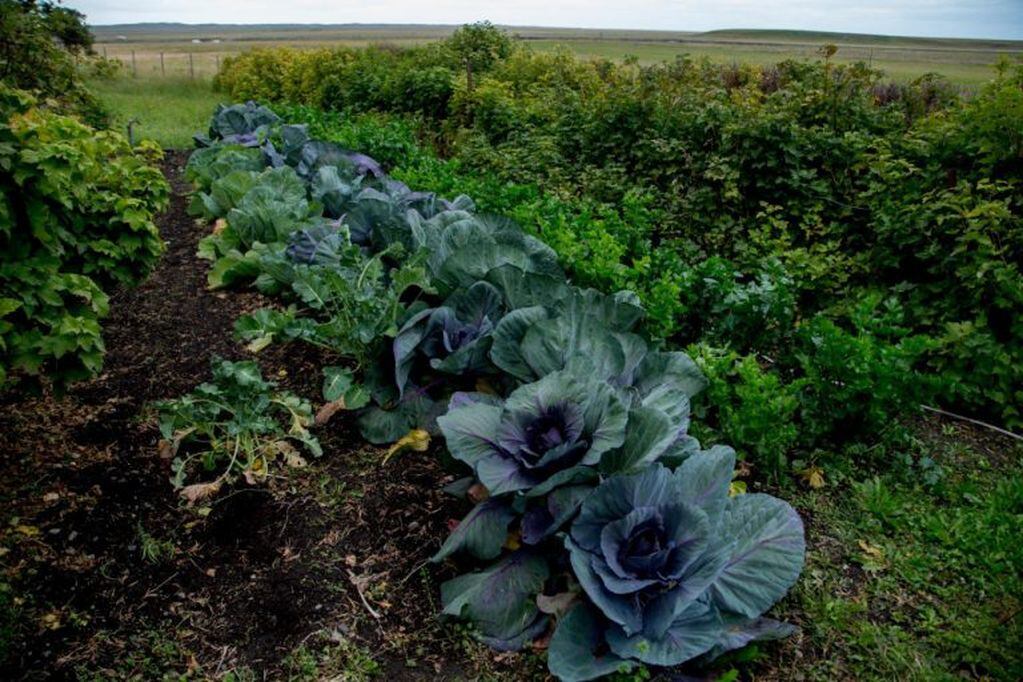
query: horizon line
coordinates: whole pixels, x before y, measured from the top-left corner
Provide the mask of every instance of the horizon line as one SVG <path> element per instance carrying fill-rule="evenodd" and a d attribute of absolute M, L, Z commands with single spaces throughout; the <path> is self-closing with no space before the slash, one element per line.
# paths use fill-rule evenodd
<path fill-rule="evenodd" d="M 745 28 L 733 27 L 702 30 L 575 26 L 531 24 L 512 24 L 494 23 L 496 27 L 508 29 L 555 29 L 597 31 L 620 31 L 670 34 L 697 35 L 717 32 L 740 31 L 757 31 L 771 33 L 809 33 L 840 36 L 874 37 L 881 38 L 930 39 L 1019 43 L 1023 46 L 1023 39 L 983 36 L 921 35 L 872 33 L 810 29 L 784 28 Z M 361 26 L 394 27 L 422 27 L 449 28 L 463 26 L 467 23 L 442 23 L 362 22 L 325 23 L 319 22 L 253 22 L 249 23 L 223 22 L 146 21 L 142 22 L 123 22 L 103 24 L 86 24 L 91 28 L 104 28 L 146 26 L 221 27 L 357 27 Z"/>

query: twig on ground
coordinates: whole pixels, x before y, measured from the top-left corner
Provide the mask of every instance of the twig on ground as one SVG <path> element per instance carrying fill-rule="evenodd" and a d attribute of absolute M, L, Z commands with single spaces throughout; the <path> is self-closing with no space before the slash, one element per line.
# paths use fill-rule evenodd
<path fill-rule="evenodd" d="M 148 599 L 156 595 L 162 587 L 178 576 L 178 572 L 175 572 L 170 576 L 154 588 L 147 591 L 142 599 Z"/>
<path fill-rule="evenodd" d="M 429 558 L 414 566 L 412 570 L 402 579 L 399 582 L 399 584 L 404 584 L 424 567 L 430 563 L 430 559 Z"/>
<path fill-rule="evenodd" d="M 218 676 L 222 668 L 226 658 L 229 651 L 229 646 L 225 645 L 223 648 L 221 656 L 214 672 L 214 677 Z"/>
<path fill-rule="evenodd" d="M 374 610 L 365 597 L 363 593 L 360 580 L 349 570 L 346 572 L 351 582 L 355 588 L 360 599 L 367 610 L 372 617 L 377 620 L 382 618 L 381 614 Z"/>

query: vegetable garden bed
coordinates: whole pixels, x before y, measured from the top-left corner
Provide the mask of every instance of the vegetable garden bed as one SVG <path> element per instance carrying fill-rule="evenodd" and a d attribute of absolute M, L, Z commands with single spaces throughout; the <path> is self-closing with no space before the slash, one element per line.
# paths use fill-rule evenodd
<path fill-rule="evenodd" d="M 545 679 L 547 671 L 540 650 L 498 655 L 474 641 L 463 627 L 438 621 L 440 582 L 455 575 L 452 569 L 425 563 L 471 505 L 440 492 L 451 480 L 435 452 L 401 454 L 383 466 L 384 449 L 364 445 L 353 419 L 339 415 L 315 432 L 327 456 L 258 488 L 241 483 L 190 514 L 168 483 L 170 464 L 158 456 L 159 430 L 146 404 L 182 395 L 207 378 L 211 357 L 251 358 L 230 336 L 236 318 L 270 302 L 253 292 L 214 293 L 205 288 L 208 264 L 195 257 L 197 242 L 209 232 L 185 214 L 187 186 L 180 175 L 186 157 L 174 153 L 163 166 L 175 189 L 170 209 L 158 222 L 168 248 L 150 279 L 138 289 L 114 294 L 104 328 L 108 351 L 103 375 L 75 386 L 64 400 L 8 393 L 0 406 L 0 443 L 7 472 L 3 498 L 9 523 L 2 536 L 7 660 L 14 678 L 147 679 L 365 679 L 377 674 L 393 679 Z M 897 551 L 884 545 L 892 524 L 856 543 L 834 520 L 842 505 L 827 498 L 866 496 L 856 486 L 786 494 L 807 522 L 808 562 L 806 583 L 780 605 L 778 616 L 803 628 L 803 634 L 766 647 L 742 662 L 741 670 L 760 679 L 790 679 L 798 669 L 812 679 L 859 670 L 854 649 L 839 641 L 854 632 L 833 605 L 865 604 L 861 617 L 873 627 L 901 628 L 908 593 L 883 581 Z M 1012 444 L 967 428 L 951 427 L 931 418 L 914 429 L 944 466 L 973 469 L 976 456 L 997 470 L 1014 471 Z M 272 345 L 257 355 L 263 376 L 310 400 L 319 400 L 322 367 L 332 361 L 331 355 L 300 344 Z M 1011 599 L 997 617 L 1010 645 L 1015 634 Z M 1013 668 L 1010 646 L 981 660 L 980 671 L 1000 659 Z M 737 661 L 725 660 L 708 674 L 728 673 Z M 1012 512 L 1011 487 L 997 493 Z M 927 595 L 946 583 L 933 580 L 922 587 Z M 949 564 L 948 581 L 967 568 Z M 764 490 L 763 481 L 750 480 L 749 491 Z M 890 665 L 894 645 L 877 663 Z M 815 603 L 822 589 L 832 605 Z M 864 521 L 883 512 L 867 508 Z"/>
<path fill-rule="evenodd" d="M 929 80 L 885 89 L 866 66 L 802 65 L 719 68 L 686 60 L 649 69 L 535 59 L 486 22 L 462 28 L 438 49 L 317 53 L 257 52 L 227 63 L 217 83 L 236 95 L 282 58 L 291 73 L 332 69 L 329 88 L 271 89 L 262 96 L 343 109 L 341 113 L 288 105 L 284 119 L 256 103 L 219 108 L 190 158 L 133 143 L 62 114 L 64 105 L 0 84 L 0 457 L 6 466 L 0 539 L 0 670 L 19 679 L 516 679 L 634 682 L 651 679 L 1022 679 L 1023 451 L 1015 434 L 945 410 L 970 405 L 1018 426 L 1013 310 L 1017 296 L 1019 70 L 1007 67 L 971 101 Z M 541 85 L 552 70 L 585 76 L 581 90 L 513 88 L 524 100 L 502 96 L 503 81 Z M 373 102 L 338 85 L 383 71 Z M 722 139 L 686 142 L 709 112 Z M 515 111 L 529 118 L 528 135 L 507 137 Z M 88 95 L 65 112 L 103 117 Z M 923 281 L 905 280 L 914 258 L 928 267 Z M 388 98 L 415 90 L 425 108 Z M 539 141 L 552 162 L 529 168 Z M 615 146 L 622 132 L 648 142 Z M 833 300 L 812 300 L 829 280 Z M 412 110 L 443 126 L 432 132 Z"/>

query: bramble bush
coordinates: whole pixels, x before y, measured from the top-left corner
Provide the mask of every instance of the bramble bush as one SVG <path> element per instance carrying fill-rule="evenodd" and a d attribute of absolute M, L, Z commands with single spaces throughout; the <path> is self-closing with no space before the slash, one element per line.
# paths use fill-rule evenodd
<path fill-rule="evenodd" d="M 154 217 L 168 202 L 169 188 L 155 162 L 162 152 L 144 144 L 133 150 L 122 135 L 92 129 L 77 120 L 39 107 L 29 94 L 0 86 L 0 363 L 0 384 L 26 378 L 36 382 L 45 376 L 60 390 L 72 381 L 88 377 L 100 371 L 104 349 L 99 320 L 108 313 L 108 292 L 114 289 L 137 284 L 150 272 L 163 248 Z"/>

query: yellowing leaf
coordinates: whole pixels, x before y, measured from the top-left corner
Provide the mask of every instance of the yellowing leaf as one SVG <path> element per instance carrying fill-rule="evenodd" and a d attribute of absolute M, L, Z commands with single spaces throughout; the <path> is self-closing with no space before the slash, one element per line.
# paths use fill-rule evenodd
<path fill-rule="evenodd" d="M 333 416 L 337 412 L 346 409 L 344 396 L 334 401 L 324 404 L 317 412 L 315 416 L 314 423 L 319 426 L 327 423 Z"/>
<path fill-rule="evenodd" d="M 56 611 L 44 614 L 40 619 L 40 624 L 44 629 L 55 630 L 59 629 L 61 626 L 61 622 L 60 613 Z"/>
<path fill-rule="evenodd" d="M 277 450 L 284 458 L 286 465 L 290 467 L 301 468 L 307 466 L 307 461 L 301 456 L 296 448 L 286 441 L 276 441 L 274 444 Z"/>
<path fill-rule="evenodd" d="M 394 455 L 404 450 L 409 449 L 418 452 L 424 452 L 428 449 L 430 442 L 430 437 L 429 433 L 421 429 L 414 429 L 400 439 L 391 446 L 383 459 L 384 464 Z"/>
<path fill-rule="evenodd" d="M 747 487 L 746 482 L 742 481 L 731 481 L 729 488 L 729 496 L 733 497 L 747 493 Z"/>
<path fill-rule="evenodd" d="M 247 483 L 251 485 L 255 485 L 263 481 L 268 476 L 268 466 L 266 461 L 261 457 L 255 457 L 252 461 L 249 467 L 243 471 L 243 476 Z"/>
<path fill-rule="evenodd" d="M 220 218 L 215 221 L 212 230 L 212 234 L 218 234 L 222 232 L 227 226 L 227 222 L 225 218 Z"/>
<path fill-rule="evenodd" d="M 211 482 L 200 483 L 189 485 L 182 488 L 180 494 L 190 505 L 216 495 L 219 491 L 222 485 L 222 479 L 219 478 Z"/>
<path fill-rule="evenodd" d="M 245 346 L 247 350 L 252 353 L 257 353 L 269 346 L 273 340 L 273 334 L 264 334 L 254 339 Z"/>
<path fill-rule="evenodd" d="M 40 535 L 40 531 L 37 527 L 29 525 L 19 525 L 14 529 L 18 532 L 28 537 L 36 537 Z"/>
<path fill-rule="evenodd" d="M 519 531 L 514 531 L 509 533 L 503 546 L 508 550 L 515 551 L 521 547 L 521 535 Z"/>
<path fill-rule="evenodd" d="M 865 571 L 872 572 L 880 571 L 887 566 L 885 554 L 882 548 L 870 544 L 863 540 L 859 540 L 858 545 L 862 551 L 862 555 L 860 561 Z"/>
<path fill-rule="evenodd" d="M 158 442 L 158 454 L 161 459 L 171 460 L 175 457 L 182 442 L 197 429 L 194 427 L 180 430 L 174 433 L 172 440 L 162 439 Z"/>
<path fill-rule="evenodd" d="M 883 558 L 884 554 L 882 549 L 863 540 L 858 540 L 858 545 L 864 552 L 866 554 L 874 557 Z"/>
<path fill-rule="evenodd" d="M 800 475 L 812 489 L 819 489 L 825 486 L 825 479 L 823 469 L 816 466 L 811 466 L 800 472 Z"/>

